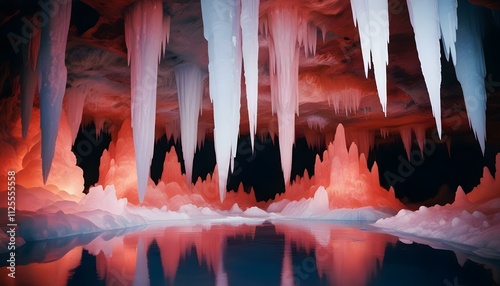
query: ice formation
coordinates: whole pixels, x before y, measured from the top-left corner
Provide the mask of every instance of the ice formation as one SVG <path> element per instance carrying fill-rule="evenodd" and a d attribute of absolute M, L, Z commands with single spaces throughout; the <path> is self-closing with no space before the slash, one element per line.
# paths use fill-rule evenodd
<path fill-rule="evenodd" d="M 59 11 L 53 17 L 49 17 L 48 23 L 41 28 L 41 35 L 37 66 L 39 85 L 40 107 L 40 126 L 42 133 L 41 155 L 42 157 L 42 174 L 44 182 L 47 181 L 51 167 L 55 148 L 61 114 L 63 99 L 66 87 L 67 71 L 65 64 L 65 53 L 71 14 L 71 1 L 65 1 L 62 3 L 54 0 L 50 0 L 51 5 L 59 7 Z"/>
<path fill-rule="evenodd" d="M 486 99 L 485 80 L 486 72 L 484 54 L 482 40 L 482 32 L 480 15 L 480 11 L 478 7 L 465 1 L 460 1 L 458 9 L 458 24 L 456 50 L 457 57 L 455 71 L 463 91 L 465 104 L 470 125 L 481 147 L 483 154 L 485 150 L 486 130 Z"/>
<path fill-rule="evenodd" d="M 178 94 L 179 107 L 181 131 L 181 139 L 183 155 L 186 172 L 186 178 L 189 185 L 192 179 L 192 172 L 194 156 L 198 140 L 197 141 L 198 129 L 198 120 L 201 109 L 201 105 L 203 96 L 203 73 L 199 67 L 193 64 L 182 64 L 175 67 L 175 71 Z"/>
<path fill-rule="evenodd" d="M 450 59 L 450 54 L 454 64 L 456 64 L 456 50 L 455 46 L 456 38 L 456 31 L 458 26 L 457 9 L 458 4 L 457 0 L 439 0 L 438 3 L 438 8 L 440 28 L 443 47 L 447 61 L 451 60 Z"/>
<path fill-rule="evenodd" d="M 65 95 L 66 103 L 66 113 L 68 118 L 68 122 L 70 125 L 72 142 L 75 142 L 82 119 L 84 104 L 88 90 L 88 86 L 86 84 L 82 84 L 75 87 L 69 88 Z"/>
<path fill-rule="evenodd" d="M 442 206 L 438 205 L 429 208 L 422 206 L 416 211 L 402 210 L 394 217 L 378 220 L 374 225 L 389 230 L 398 235 L 408 235 L 435 239 L 460 245 L 473 247 L 473 252 L 478 255 L 491 258 L 500 258 L 500 240 L 498 236 L 500 229 L 500 199 L 498 191 L 500 190 L 500 178 L 498 170 L 500 170 L 500 154 L 496 155 L 496 179 L 491 175 L 488 168 L 484 168 L 483 177 L 479 185 L 466 195 L 460 186 L 457 190 L 454 203 Z"/>
<path fill-rule="evenodd" d="M 348 150 L 346 143 L 346 136 L 343 126 L 339 124 L 333 141 L 324 153 L 321 161 L 317 155 L 314 170 L 314 175 L 310 178 L 306 172 L 302 178 L 297 178 L 294 183 L 288 186 L 285 193 L 276 196 L 274 206 L 267 211 L 282 211 L 285 205 L 293 201 L 300 201 L 304 199 L 315 197 L 324 187 L 328 198 L 328 205 L 331 210 L 342 208 L 358 208 L 371 207 L 375 208 L 375 213 L 379 210 L 390 214 L 404 207 L 395 197 L 393 190 L 387 191 L 380 186 L 378 168 L 376 162 L 369 171 L 365 154 L 359 155 L 357 145 L 353 143 Z M 359 218 L 372 218 L 377 217 L 372 209 L 358 211 Z M 341 214 L 327 214 L 331 219 Z M 353 219 L 350 213 L 345 216 Z"/>
<path fill-rule="evenodd" d="M 258 63 L 259 43 L 258 39 L 259 21 L 259 0 L 243 0 L 241 3 L 241 19 L 242 41 L 242 48 L 245 76 L 246 93 L 249 122 L 251 143 L 252 149 L 254 148 L 254 141 L 257 125 L 258 95 Z"/>
<path fill-rule="evenodd" d="M 423 156 L 425 140 L 426 141 L 425 135 L 426 137 L 426 131 L 425 126 L 419 125 L 415 125 L 417 126 L 412 126 L 412 129 L 415 135 L 417 143 L 421 152 L 422 158 Z"/>
<path fill-rule="evenodd" d="M 22 130 L 22 137 L 26 139 L 29 126 L 31 120 L 32 110 L 36 87 L 37 87 L 37 62 L 40 45 L 40 29 L 35 29 L 32 33 L 28 45 L 24 43 L 22 52 L 23 62 L 20 79 L 21 89 L 21 108 Z"/>
<path fill-rule="evenodd" d="M 386 69 L 388 62 L 389 24 L 388 0 L 351 0 L 351 6 L 353 15 L 354 25 L 357 23 L 360 36 L 361 48 L 366 78 L 368 75 L 368 71 L 371 67 L 371 63 L 373 60 L 374 73 L 376 81 L 377 89 L 381 105 L 384 113 L 387 114 L 387 90 Z"/>
<path fill-rule="evenodd" d="M 285 184 L 288 185 L 290 181 L 292 162 L 292 150 L 295 138 L 295 112 L 298 116 L 298 79 L 299 57 L 299 40 L 298 38 L 300 21 L 305 21 L 305 19 L 301 19 L 297 7 L 284 4 L 273 8 L 268 12 L 269 38 L 269 53 L 270 57 L 269 64 L 270 68 L 271 87 L 272 107 L 273 113 L 277 113 L 279 134 L 279 146 L 282 170 Z"/>
<path fill-rule="evenodd" d="M 22 138 L 21 118 L 17 118 L 12 124 L 12 132 L 7 142 L 0 139 L 0 144 L 2 151 L 0 155 L 1 161 L 5 163 L 0 165 L 0 183 L 7 187 L 7 171 L 16 170 L 16 184 L 21 185 L 27 188 L 43 188 L 53 193 L 57 193 L 64 191 L 71 196 L 79 198 L 83 196 L 84 181 L 82 169 L 75 165 L 77 161 L 75 155 L 71 150 L 72 143 L 70 127 L 67 120 L 65 111 L 62 111 L 53 157 L 51 174 L 45 182 L 43 181 L 42 170 L 42 160 L 40 153 L 42 143 L 40 125 L 40 110 L 37 108 L 33 108 L 33 114 L 31 123 L 28 130 L 26 138 Z M 6 120 L 3 116 L 0 120 Z M 5 113 L 4 109 L 0 113 Z"/>
<path fill-rule="evenodd" d="M 441 72 L 440 49 L 439 40 L 441 36 L 440 23 L 438 4 L 439 1 L 431 0 L 407 0 L 409 13 L 411 22 L 415 35 L 415 40 L 422 71 L 426 84 L 429 95 L 433 113 L 435 119 L 439 137 L 441 138 L 442 129 L 441 120 L 441 99 L 440 95 L 441 81 Z M 449 32 L 446 32 L 446 37 L 449 37 Z"/>
<path fill-rule="evenodd" d="M 236 154 L 240 115 L 241 67 L 242 63 L 240 17 L 240 6 L 239 1 L 229 0 L 213 1 L 201 0 L 204 34 L 208 42 L 209 64 L 209 75 L 210 97 L 213 103 L 214 117 L 214 139 L 216 159 L 219 170 L 218 175 L 220 201 L 225 200 L 227 179 L 230 165 Z"/>
<path fill-rule="evenodd" d="M 128 54 L 128 60 L 131 67 L 131 103 L 132 125 L 134 136 L 134 146 L 136 154 L 137 173 L 138 183 L 137 190 L 140 202 L 144 199 L 149 173 L 151 161 L 153 154 L 156 112 L 157 72 L 162 51 L 164 55 L 170 27 L 169 16 L 163 16 L 163 5 L 161 0 L 138 1 L 126 11 L 124 19 L 125 23 L 125 37 Z"/>
<path fill-rule="evenodd" d="M 407 154 L 407 158 L 410 159 L 411 150 L 412 146 L 412 131 L 411 127 L 407 126 L 404 126 L 399 128 L 400 135 L 406 152 Z"/>

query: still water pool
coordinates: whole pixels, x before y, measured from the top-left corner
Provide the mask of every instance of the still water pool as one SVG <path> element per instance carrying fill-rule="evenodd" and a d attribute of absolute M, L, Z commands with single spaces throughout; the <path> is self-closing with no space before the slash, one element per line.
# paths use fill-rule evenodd
<path fill-rule="evenodd" d="M 436 249 L 422 243 L 415 243 L 381 232 L 367 224 L 343 224 L 324 222 L 301 221 L 216 223 L 205 221 L 197 221 L 179 226 L 150 226 L 139 229 L 131 229 L 29 243 L 18 249 L 15 281 L 7 277 L 6 254 L 0 255 L 0 285 L 232 285 L 438 285 L 445 286 L 468 285 L 500 285 L 500 261 L 485 259 L 453 249 Z"/>

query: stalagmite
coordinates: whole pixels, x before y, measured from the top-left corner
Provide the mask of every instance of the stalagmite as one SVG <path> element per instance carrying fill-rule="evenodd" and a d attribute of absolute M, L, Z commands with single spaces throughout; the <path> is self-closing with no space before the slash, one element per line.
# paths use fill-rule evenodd
<path fill-rule="evenodd" d="M 351 0 L 351 5 L 353 16 L 354 24 L 358 24 L 363 59 L 365 71 L 365 74 L 368 78 L 368 71 L 371 67 L 371 61 L 373 61 L 374 73 L 380 101 L 383 111 L 387 116 L 387 88 L 386 69 L 388 62 L 389 23 L 388 4 L 388 0 Z"/>
<path fill-rule="evenodd" d="M 182 149 L 186 173 L 186 177 L 189 185 L 192 179 L 192 172 L 194 155 L 196 151 L 198 130 L 198 120 L 201 108 L 203 92 L 203 73 L 199 67 L 193 64 L 183 64 L 175 67 L 175 72 L 178 94 L 179 107 L 181 130 L 181 137 Z"/>
<path fill-rule="evenodd" d="M 128 54 L 128 60 L 131 67 L 131 111 L 137 169 L 139 202 L 143 201 L 149 176 L 150 165 L 153 154 L 156 111 L 156 98 L 158 65 L 161 54 L 166 45 L 170 21 L 163 14 L 163 5 L 161 0 L 149 0 L 136 3 L 125 12 L 125 37 Z"/>
<path fill-rule="evenodd" d="M 481 25 L 481 21 L 479 13 L 479 8 L 465 1 L 460 1 L 458 11 L 458 17 L 459 21 L 457 33 L 456 51 L 457 55 L 456 65 L 455 69 L 458 81 L 460 82 L 463 92 L 466 109 L 470 125 L 481 147 L 483 154 L 485 150 L 486 132 L 486 101 L 485 78 L 486 74 L 484 54 L 481 36 L 482 34 Z"/>
<path fill-rule="evenodd" d="M 292 158 L 292 149 L 295 137 L 295 113 L 298 113 L 298 78 L 299 56 L 299 45 L 298 41 L 299 25 L 301 19 L 297 7 L 284 4 L 275 7 L 269 11 L 268 18 L 270 37 L 269 51 L 270 57 L 270 67 L 272 106 L 273 113 L 277 113 L 278 120 L 280 155 L 285 184 L 287 185 L 290 181 Z"/>
<path fill-rule="evenodd" d="M 40 106 L 40 123 L 42 135 L 42 174 L 44 182 L 46 182 L 51 168 L 62 109 L 62 103 L 66 87 L 67 71 L 65 64 L 65 58 L 66 46 L 71 14 L 71 1 L 64 1 L 62 4 L 58 1 L 53 0 L 49 2 L 54 6 L 59 7 L 59 11 L 49 18 L 47 25 L 43 26 L 41 30 L 40 48 L 37 63 L 38 78 L 39 82 Z"/>
<path fill-rule="evenodd" d="M 442 129 L 441 122 L 441 101 L 440 97 L 441 77 L 441 72 L 440 49 L 439 40 L 441 36 L 438 7 L 438 1 L 432 0 L 407 0 L 410 19 L 414 30 L 417 49 L 422 71 L 426 84 L 429 95 L 433 113 L 435 119 L 439 137 L 441 138 Z"/>
<path fill-rule="evenodd" d="M 214 117 L 214 135 L 216 159 L 218 168 L 220 201 L 224 200 L 226 193 L 226 186 L 230 162 L 235 155 L 239 125 L 239 116 L 240 98 L 235 91 L 240 90 L 241 86 L 234 86 L 241 78 L 241 43 L 237 40 L 241 40 L 239 16 L 239 1 L 229 0 L 214 1 L 208 0 L 202 0 L 201 4 L 205 38 L 208 42 L 209 64 L 209 75 L 210 97 L 213 103 Z M 239 65 L 240 74 L 236 74 Z"/>
<path fill-rule="evenodd" d="M 451 60 L 450 59 L 450 53 L 454 64 L 456 65 L 456 50 L 455 46 L 456 38 L 456 31 L 458 26 L 457 9 L 458 4 L 456 0 L 439 0 L 438 3 L 439 20 L 442 40 L 443 47 L 447 61 Z"/>
<path fill-rule="evenodd" d="M 259 45 L 258 37 L 259 27 L 259 0 L 243 0 L 241 3 L 241 18 L 242 40 L 242 51 L 244 64 L 247 106 L 249 121 L 251 145 L 253 151 L 254 145 L 254 141 L 257 125 L 258 95 L 258 67 Z"/>

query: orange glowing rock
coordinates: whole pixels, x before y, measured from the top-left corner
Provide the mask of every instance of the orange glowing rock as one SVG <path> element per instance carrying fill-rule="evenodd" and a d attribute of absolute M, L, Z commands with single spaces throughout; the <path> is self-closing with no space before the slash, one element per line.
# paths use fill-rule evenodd
<path fill-rule="evenodd" d="M 305 173 L 303 178 L 298 178 L 291 186 L 287 188 L 285 193 L 276 196 L 275 201 L 286 199 L 293 201 L 297 201 L 303 198 L 311 198 L 320 186 L 324 186 L 328 194 L 330 209 L 341 208 L 357 208 L 366 206 L 391 208 L 396 211 L 404 207 L 396 198 L 392 189 L 389 192 L 382 188 L 379 183 L 378 167 L 375 161 L 371 171 L 368 168 L 364 154 L 359 155 L 358 149 L 356 144 L 352 143 L 350 148 L 347 149 L 345 132 L 341 123 L 337 128 L 334 140 L 323 154 L 323 161 L 317 155 L 315 166 L 315 175 L 311 178 Z"/>
<path fill-rule="evenodd" d="M 0 167 L 0 183 L 5 186 L 7 185 L 7 171 L 16 171 L 15 179 L 17 185 L 21 185 L 27 188 L 38 187 L 42 187 L 54 193 L 58 193 L 63 190 L 79 199 L 84 196 L 83 191 L 84 182 L 82 169 L 76 166 L 76 158 L 74 154 L 71 150 L 72 143 L 71 138 L 71 132 L 64 112 L 62 112 L 55 148 L 55 152 L 52 164 L 52 170 L 45 185 L 43 182 L 42 175 L 42 161 L 40 155 L 41 141 L 39 109 L 33 109 L 33 114 L 26 138 L 22 140 L 22 130 L 20 117 L 17 119 L 12 129 L 9 140 L 1 141 L 0 145 L 2 149 L 0 156 L 3 162 Z"/>

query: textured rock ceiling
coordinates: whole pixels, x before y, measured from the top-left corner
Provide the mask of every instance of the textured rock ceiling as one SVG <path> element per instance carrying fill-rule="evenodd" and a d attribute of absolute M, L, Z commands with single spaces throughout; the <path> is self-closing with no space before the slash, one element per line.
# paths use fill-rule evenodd
<path fill-rule="evenodd" d="M 311 22 L 327 31 L 324 42 L 319 28 L 316 56 L 307 59 L 301 50 L 299 82 L 300 115 L 296 120 L 296 134 L 301 137 L 308 128 L 307 120 L 310 115 L 320 116 L 328 123 L 322 134 L 333 133 L 339 121 L 345 125 L 347 131 L 364 130 L 374 132 L 380 142 L 378 130 L 383 127 L 396 131 L 399 126 L 410 124 L 425 125 L 430 133 L 435 127 L 428 94 L 421 70 L 405 0 L 389 0 L 390 24 L 389 61 L 387 78 L 388 96 L 387 118 L 383 113 L 377 94 L 373 71 L 365 78 L 358 31 L 353 22 L 350 0 L 327 0 L 322 1 L 295 1 L 304 13 L 309 13 Z M 85 101 L 83 122 L 100 121 L 106 125 L 114 123 L 119 124 L 130 115 L 130 69 L 127 65 L 123 15 L 124 9 L 135 1 L 129 0 L 82 0 L 73 3 L 72 23 L 69 36 L 66 57 L 68 72 L 68 90 L 87 84 L 90 88 Z M 176 85 L 172 67 L 183 62 L 194 62 L 207 71 L 208 60 L 207 43 L 204 37 L 200 1 L 166 1 L 167 11 L 172 17 L 170 36 L 166 57 L 161 61 L 159 70 L 157 115 L 156 120 L 157 136 L 161 136 L 166 128 L 170 130 L 178 128 L 179 118 Z M 468 125 L 461 88 L 455 76 L 453 64 L 442 57 L 442 81 L 441 90 L 444 134 L 473 140 L 473 135 Z M 258 133 L 266 129 L 277 134 L 277 118 L 272 115 L 268 65 L 268 50 L 266 38 L 259 35 L 259 76 Z M 500 81 L 499 57 L 495 52 L 500 48 L 499 31 L 490 17 L 485 36 L 485 51 L 489 80 Z M 487 134 L 489 143 L 500 141 L 499 128 L 500 87 L 488 88 Z M 361 96 L 359 110 L 347 113 L 342 109 L 337 114 L 329 103 L 330 95 L 341 92 L 359 92 Z M 208 138 L 213 136 L 213 113 L 206 83 L 202 114 L 200 118 L 200 129 L 205 129 Z M 7 16 L 29 13 L 31 1 L 17 1 L 5 5 L 2 24 L 5 28 L 13 20 Z M 240 134 L 248 134 L 248 119 L 244 88 L 242 88 Z M 495 9 L 499 8 L 497 1 L 476 0 L 472 3 Z M 260 17 L 265 17 L 267 11 L 275 1 L 261 0 Z"/>

